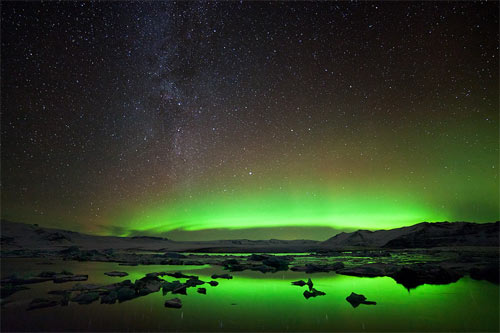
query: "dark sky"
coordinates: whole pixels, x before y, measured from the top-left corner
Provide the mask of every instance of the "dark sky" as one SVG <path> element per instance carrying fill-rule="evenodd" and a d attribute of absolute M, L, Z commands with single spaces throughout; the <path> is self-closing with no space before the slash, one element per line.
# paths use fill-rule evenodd
<path fill-rule="evenodd" d="M 102 2 L 2 2 L 1 45 L 1 180 L 2 218 L 98 234 L 165 234 L 185 238 L 330 238 L 325 229 L 390 228 L 426 221 L 465 220 L 481 222 L 499 220 L 498 168 L 499 122 L 498 3 L 468 2 L 270 2 Z"/>

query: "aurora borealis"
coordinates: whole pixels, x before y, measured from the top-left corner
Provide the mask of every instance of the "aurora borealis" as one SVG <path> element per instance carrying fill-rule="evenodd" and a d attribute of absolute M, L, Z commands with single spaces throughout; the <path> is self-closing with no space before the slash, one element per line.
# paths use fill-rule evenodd
<path fill-rule="evenodd" d="M 194 232 L 202 240 L 204 230 L 211 230 L 209 238 L 248 237 L 249 229 L 259 230 L 251 238 L 329 238 L 325 231 L 400 227 L 424 221 L 494 221 L 499 219 L 499 122 L 498 3 L 446 2 L 135 2 L 6 2 L 2 4 L 1 97 L 1 181 L 2 219 L 104 235 L 168 234 L 174 232 Z"/>

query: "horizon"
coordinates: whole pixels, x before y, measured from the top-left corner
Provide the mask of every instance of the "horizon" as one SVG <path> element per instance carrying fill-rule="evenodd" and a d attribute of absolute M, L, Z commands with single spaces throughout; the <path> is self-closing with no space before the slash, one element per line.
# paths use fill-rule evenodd
<path fill-rule="evenodd" d="M 331 227 L 283 227 L 278 230 L 267 230 L 273 228 L 263 228 L 266 230 L 259 230 L 260 228 L 253 228 L 226 230 L 222 229 L 215 229 L 191 231 L 183 230 L 174 230 L 167 232 L 156 233 L 149 231 L 131 231 L 128 235 L 110 234 L 96 234 L 74 230 L 57 228 L 37 223 L 29 223 L 9 220 L 2 218 L 2 222 L 22 224 L 31 226 L 36 225 L 43 228 L 65 231 L 74 232 L 91 236 L 114 237 L 130 238 L 137 237 L 143 237 L 162 238 L 174 241 L 182 242 L 215 241 L 240 240 L 262 241 L 275 240 L 293 241 L 306 240 L 322 242 L 342 233 L 350 233 L 358 231 L 380 231 L 403 228 L 425 223 L 463 223 L 486 224 L 498 223 L 499 221 L 486 221 L 482 222 L 466 221 L 423 221 L 395 228 L 381 228 L 365 229 L 361 228 L 345 229 L 338 229 Z M 301 231 L 305 235 L 323 235 L 320 237 L 302 237 L 304 238 L 289 236 Z M 272 236 L 266 238 L 259 238 L 258 234 L 267 234 Z M 224 234 L 228 236 L 215 236 Z M 231 234 L 236 236 L 231 238 Z M 326 234 L 327 231 L 332 233 Z"/>

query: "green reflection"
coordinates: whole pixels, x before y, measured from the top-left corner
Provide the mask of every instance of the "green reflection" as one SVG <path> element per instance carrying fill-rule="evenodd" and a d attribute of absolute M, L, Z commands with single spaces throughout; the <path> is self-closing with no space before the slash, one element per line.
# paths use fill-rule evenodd
<path fill-rule="evenodd" d="M 207 286 L 207 295 L 198 294 L 195 287 L 188 289 L 188 295 L 170 295 L 162 296 L 160 292 L 115 305 L 107 305 L 96 303 L 89 305 L 76 305 L 24 312 L 23 301 L 26 297 L 47 297 L 46 291 L 71 287 L 73 283 L 57 285 L 52 282 L 29 286 L 33 290 L 22 291 L 12 296 L 12 305 L 2 309 L 2 331 L 8 326 L 23 330 L 45 330 L 66 331 L 70 330 L 113 331 L 315 331 L 357 332 L 362 331 L 403 331 L 407 332 L 438 331 L 498 331 L 499 287 L 491 283 L 464 278 L 455 283 L 447 285 L 422 285 L 410 292 L 390 278 L 362 278 L 323 273 L 306 275 L 302 273 L 289 271 L 272 274 L 246 271 L 234 273 L 233 280 L 218 280 L 220 284 L 216 287 Z M 104 272 L 112 270 L 122 270 L 129 273 L 129 279 L 135 280 L 150 272 L 167 270 L 172 271 L 183 270 L 199 276 L 201 280 L 209 281 L 212 274 L 224 272 L 219 267 L 201 266 L 140 266 L 134 267 L 120 266 L 114 263 L 80 262 L 61 262 L 51 266 L 50 270 L 68 269 L 78 274 L 90 274 L 88 283 L 106 284 L 125 280 L 105 276 Z M 8 275 L 15 271 L 36 272 L 43 270 L 30 259 L 7 260 L 2 261 L 2 275 Z M 323 291 L 326 295 L 306 300 L 302 294 L 305 287 L 291 286 L 290 281 L 311 277 L 316 289 Z M 345 299 L 351 292 L 363 294 L 369 299 L 377 302 L 376 306 L 363 306 L 354 309 Z M 179 296 L 184 304 L 181 310 L 163 308 L 164 300 Z M 19 311 L 23 311 L 23 321 L 19 320 Z M 166 277 L 170 281 L 175 279 Z"/>

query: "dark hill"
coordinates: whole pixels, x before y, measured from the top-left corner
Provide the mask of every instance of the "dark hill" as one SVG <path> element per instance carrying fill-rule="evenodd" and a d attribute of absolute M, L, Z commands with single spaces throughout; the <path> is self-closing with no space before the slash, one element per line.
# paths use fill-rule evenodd
<path fill-rule="evenodd" d="M 368 230 L 360 230 L 350 233 L 341 233 L 323 242 L 322 245 L 325 247 L 339 248 L 344 247 L 373 247 L 396 248 L 424 248 L 446 246 L 499 246 L 499 221 L 492 223 L 448 222 L 438 222 L 432 223 L 424 222 L 412 226 L 387 230 L 370 231 Z"/>

